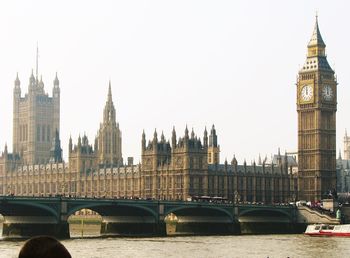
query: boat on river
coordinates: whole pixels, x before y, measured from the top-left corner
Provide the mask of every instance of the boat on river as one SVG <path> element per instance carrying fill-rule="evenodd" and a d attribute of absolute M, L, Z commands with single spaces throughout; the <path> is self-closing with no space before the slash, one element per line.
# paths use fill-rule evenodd
<path fill-rule="evenodd" d="M 311 225 L 308 225 L 308 226 L 304 234 L 306 235 L 313 236 L 329 236 L 346 237 L 350 237 L 350 224 L 330 225 L 332 224 L 315 224 Z"/>

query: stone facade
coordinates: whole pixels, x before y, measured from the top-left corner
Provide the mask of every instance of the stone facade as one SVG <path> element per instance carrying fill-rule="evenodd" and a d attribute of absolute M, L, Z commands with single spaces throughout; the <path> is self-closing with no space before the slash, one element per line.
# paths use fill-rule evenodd
<path fill-rule="evenodd" d="M 220 149 L 215 127 L 211 128 L 209 137 L 206 128 L 202 139 L 186 128 L 183 137 L 177 137 L 175 127 L 172 132 L 171 142 L 162 134 L 159 140 L 156 130 L 152 138 L 146 145 L 146 134 L 142 133 L 141 146 L 141 163 L 134 166 L 132 158 L 128 158 L 128 165 L 123 164 L 121 141 L 121 133 L 116 118 L 116 113 L 112 99 L 111 83 L 109 84 L 107 100 L 103 113 L 103 120 L 93 146 L 89 141 L 87 136 L 79 137 L 75 145 L 70 137 L 68 149 L 68 163 L 63 162 L 58 129 L 55 133 L 46 154 L 48 162 L 40 164 L 31 163 L 23 157 L 21 152 L 8 153 L 7 145 L 0 158 L 0 195 L 36 196 L 53 196 L 58 195 L 88 197 L 141 198 L 147 199 L 184 200 L 192 196 L 217 196 L 224 197 L 232 201 L 273 203 L 290 201 L 296 194 L 296 178 L 292 172 L 295 164 L 290 162 L 287 155 L 283 156 L 279 154 L 267 165 L 266 159 L 259 166 L 254 163 L 239 165 L 235 157 L 230 164 L 220 164 Z M 46 106 L 47 110 L 52 110 L 51 106 Z"/>
<path fill-rule="evenodd" d="M 56 74 L 53 84 L 52 97 L 48 96 L 44 89 L 44 84 L 42 80 L 34 77 L 33 73 L 32 73 L 29 80 L 28 92 L 23 98 L 21 95 L 20 81 L 17 74 L 15 84 L 13 98 L 13 152 L 20 154 L 23 164 L 44 164 L 49 162 L 51 143 L 54 138 L 56 129 L 59 133 L 60 117 L 60 94 L 59 81 Z"/>
<path fill-rule="evenodd" d="M 185 200 L 191 196 L 221 196 L 233 201 L 273 203 L 287 202 L 296 198 L 296 177 L 292 174 L 293 167 L 288 165 L 286 156 L 279 156 L 277 164 L 268 164 L 264 162 L 262 165 L 250 164 L 239 165 L 235 157 L 230 164 L 207 164 L 208 146 L 201 144 L 201 140 L 192 132 L 190 137 L 186 128 L 184 137 L 177 139 L 173 130 L 173 145 L 166 141 L 164 136 L 158 141 L 156 132 L 147 146 L 142 143 L 142 164 L 121 166 L 106 165 L 102 166 L 98 162 L 98 158 L 92 145 L 90 145 L 86 136 L 78 139 L 78 144 L 73 146 L 69 155 L 69 163 L 54 163 L 43 165 L 17 165 L 11 154 L 3 153 L 0 160 L 7 160 L 5 168 L 1 163 L 0 170 L 0 194 L 10 194 L 28 196 L 45 196 L 56 195 L 92 197 L 141 198 L 148 199 Z M 141 142 L 146 142 L 144 133 Z"/>
<path fill-rule="evenodd" d="M 297 81 L 297 101 L 298 123 L 298 155 L 299 169 L 298 173 L 299 179 L 299 196 L 301 199 L 314 201 L 321 200 L 324 193 L 336 188 L 336 121 L 337 99 L 337 81 L 334 72 L 328 63 L 325 48 L 326 46 L 321 36 L 316 17 L 316 24 L 310 41 L 308 45 L 307 59 L 299 73 Z"/>
<path fill-rule="evenodd" d="M 95 151 L 99 150 L 98 151 L 98 164 L 115 165 L 120 166 L 123 164 L 122 151 L 122 141 L 121 132 L 119 128 L 119 124 L 116 120 L 116 111 L 113 102 L 112 98 L 111 83 L 109 83 L 108 98 L 104 109 L 103 116 L 103 121 L 100 125 L 98 135 L 95 140 Z"/>

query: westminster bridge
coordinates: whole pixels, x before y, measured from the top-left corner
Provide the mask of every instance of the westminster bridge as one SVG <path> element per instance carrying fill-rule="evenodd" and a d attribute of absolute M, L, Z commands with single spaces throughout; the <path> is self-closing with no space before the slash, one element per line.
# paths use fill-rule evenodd
<path fill-rule="evenodd" d="M 4 217 L 2 233 L 4 237 L 19 236 L 30 236 L 42 234 L 55 236 L 59 238 L 69 238 L 69 227 L 68 218 L 79 210 L 88 209 L 95 211 L 102 217 L 101 228 L 101 235 L 167 235 L 167 224 L 176 224 L 176 232 L 187 234 L 229 234 L 252 233 L 290 233 L 303 231 L 307 223 L 305 219 L 300 219 L 298 208 L 293 205 L 279 205 L 245 204 L 175 201 L 153 200 L 112 199 L 53 197 L 32 197 L 0 196 L 0 214 Z M 168 221 L 169 216 L 177 219 Z"/>

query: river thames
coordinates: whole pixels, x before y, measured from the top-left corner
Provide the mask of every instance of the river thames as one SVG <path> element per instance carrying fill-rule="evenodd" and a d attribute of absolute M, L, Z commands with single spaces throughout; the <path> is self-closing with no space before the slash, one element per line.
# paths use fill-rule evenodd
<path fill-rule="evenodd" d="M 317 258 L 326 257 L 349 257 L 350 251 L 350 238 L 342 238 L 308 237 L 301 234 L 299 235 L 253 235 L 231 236 L 198 236 L 176 237 L 130 238 L 74 238 L 62 241 L 74 258 L 103 258 L 126 257 L 223 257 L 267 257 L 271 258 L 278 257 L 313 257 Z M 11 258 L 18 257 L 19 249 L 25 241 L 5 240 L 0 240 L 0 258 Z"/>

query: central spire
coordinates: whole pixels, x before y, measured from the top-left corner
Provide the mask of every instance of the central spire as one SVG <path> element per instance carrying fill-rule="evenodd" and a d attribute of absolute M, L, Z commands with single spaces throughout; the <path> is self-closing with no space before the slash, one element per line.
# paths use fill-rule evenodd
<path fill-rule="evenodd" d="M 317 46 L 324 47 L 326 46 L 323 40 L 319 29 L 318 20 L 318 16 L 316 13 L 316 19 L 314 28 L 313 33 L 309 42 L 308 47 Z"/>
<path fill-rule="evenodd" d="M 106 104 L 104 110 L 104 123 L 109 124 L 107 123 L 113 122 L 111 123 L 116 123 L 116 119 L 115 110 L 112 98 L 111 81 L 109 81 L 108 91 L 108 95 Z"/>
<path fill-rule="evenodd" d="M 109 80 L 108 96 L 108 102 L 112 102 L 112 97 L 111 84 L 111 80 Z"/>

